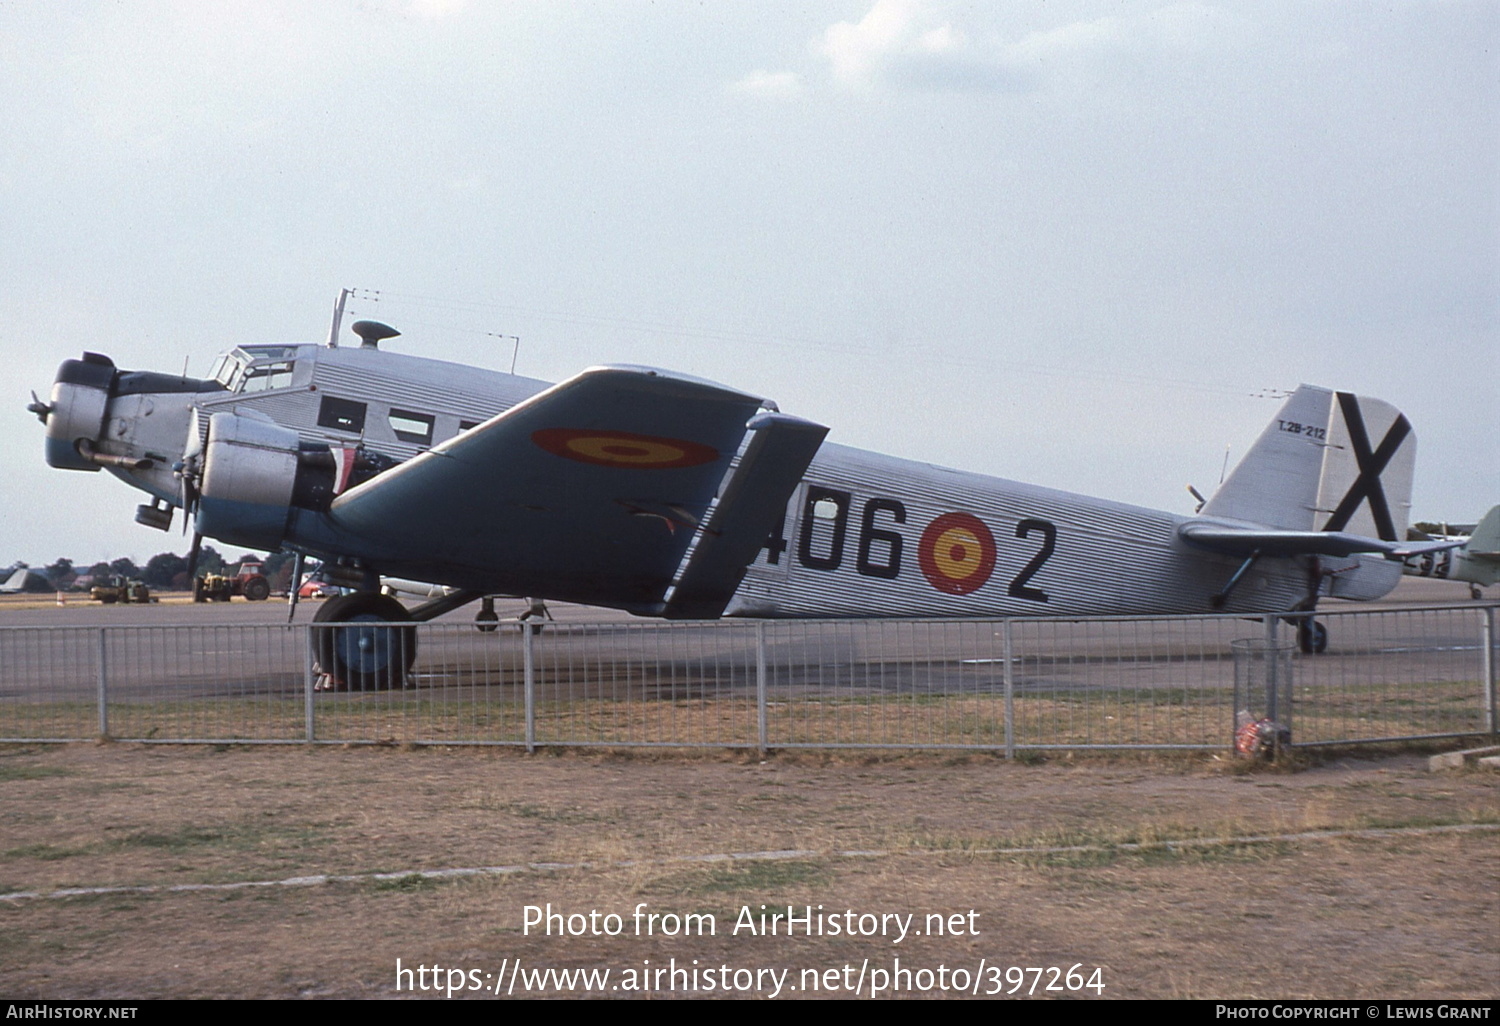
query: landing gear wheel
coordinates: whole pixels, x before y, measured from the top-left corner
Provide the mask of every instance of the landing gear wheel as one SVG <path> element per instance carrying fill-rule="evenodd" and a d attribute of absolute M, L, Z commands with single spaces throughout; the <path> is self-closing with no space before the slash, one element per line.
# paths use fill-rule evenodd
<path fill-rule="evenodd" d="M 247 601 L 263 601 L 269 598 L 270 592 L 269 582 L 263 577 L 253 577 L 245 582 L 242 589 L 243 594 Z"/>
<path fill-rule="evenodd" d="M 327 674 L 336 688 L 357 691 L 366 691 L 399 688 L 405 684 L 416 654 L 417 640 L 415 626 L 391 626 L 395 624 L 409 624 L 410 618 L 404 606 L 393 598 L 371 592 L 357 592 L 329 600 L 319 609 L 314 619 L 315 623 L 350 625 L 313 628 L 313 654 L 322 673 Z"/>
<path fill-rule="evenodd" d="M 487 596 L 482 599 L 482 607 L 475 617 L 475 626 L 478 631 L 485 633 L 494 633 L 498 628 L 499 616 L 495 609 L 493 597 Z"/>
<path fill-rule="evenodd" d="M 1301 651 L 1305 654 L 1321 654 L 1326 650 L 1328 643 L 1328 630 L 1323 624 L 1309 618 L 1299 622 L 1297 626 L 1298 643 Z"/>

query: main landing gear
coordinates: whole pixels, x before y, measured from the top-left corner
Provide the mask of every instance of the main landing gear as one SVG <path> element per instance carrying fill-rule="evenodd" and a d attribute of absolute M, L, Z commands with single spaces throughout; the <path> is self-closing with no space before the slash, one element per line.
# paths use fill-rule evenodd
<path fill-rule="evenodd" d="M 318 610 L 313 623 L 326 625 L 313 628 L 312 639 L 314 658 L 329 687 L 357 691 L 381 690 L 403 687 L 415 658 L 417 646 L 416 629 L 410 625 L 411 615 L 395 598 L 373 592 L 355 592 L 326 601 Z"/>
<path fill-rule="evenodd" d="M 362 691 L 397 689 L 408 686 L 417 650 L 417 623 L 428 621 L 481 598 L 483 603 L 474 623 L 478 630 L 488 633 L 498 629 L 499 619 L 494 607 L 494 598 L 475 591 L 453 591 L 408 610 L 393 596 L 363 589 L 331 599 L 321 605 L 314 619 L 312 650 L 320 678 L 319 689 Z M 532 600 L 527 611 L 519 617 L 524 629 L 539 634 L 543 619 L 552 620 L 541 600 Z"/>

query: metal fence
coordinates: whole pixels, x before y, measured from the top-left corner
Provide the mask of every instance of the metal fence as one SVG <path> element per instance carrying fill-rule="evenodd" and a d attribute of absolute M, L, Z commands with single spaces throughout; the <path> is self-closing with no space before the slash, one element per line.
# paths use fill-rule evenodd
<path fill-rule="evenodd" d="M 1323 655 L 1295 653 L 1296 627 L 1281 616 L 905 621 L 752 621 L 507 625 L 485 632 L 466 622 L 435 622 L 399 629 L 397 659 L 412 665 L 396 687 L 322 691 L 317 654 L 375 631 L 370 625 L 287 625 L 0 628 L 0 741 L 60 741 L 107 737 L 132 741 L 243 743 L 397 743 L 782 748 L 964 748 L 1016 753 L 1042 749 L 1145 748 L 1226 749 L 1246 720 L 1274 720 L 1293 746 L 1495 733 L 1496 727 L 1497 606 L 1493 603 L 1408 610 L 1320 613 L 1332 640 Z"/>

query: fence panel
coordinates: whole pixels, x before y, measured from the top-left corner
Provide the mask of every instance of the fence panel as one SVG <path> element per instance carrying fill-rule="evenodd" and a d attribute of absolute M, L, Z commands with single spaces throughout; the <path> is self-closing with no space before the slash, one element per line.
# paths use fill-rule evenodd
<path fill-rule="evenodd" d="M 1330 633 L 1327 651 L 1319 655 L 1303 655 L 1297 660 L 1293 731 L 1293 744 L 1303 745 L 1477 734 L 1493 729 L 1486 715 L 1484 608 L 1470 607 L 1410 610 L 1335 612 L 1318 615 Z"/>
<path fill-rule="evenodd" d="M 1050 748 L 1229 748 L 1238 714 L 1255 696 L 1236 697 L 1233 649 L 1295 642 L 1297 624 L 1276 618 L 1182 617 L 934 621 L 766 621 L 503 624 L 487 630 L 452 620 L 390 629 L 367 624 L 0 628 L 0 741 L 68 740 L 107 736 L 137 741 L 334 742 L 621 746 L 981 748 L 1014 752 Z M 1330 631 L 1328 651 L 1291 660 L 1293 709 L 1279 712 L 1295 746 L 1479 734 L 1495 730 L 1496 606 L 1491 604 L 1399 610 L 1338 610 L 1317 615 Z M 316 659 L 354 667 L 345 690 L 314 691 Z"/>

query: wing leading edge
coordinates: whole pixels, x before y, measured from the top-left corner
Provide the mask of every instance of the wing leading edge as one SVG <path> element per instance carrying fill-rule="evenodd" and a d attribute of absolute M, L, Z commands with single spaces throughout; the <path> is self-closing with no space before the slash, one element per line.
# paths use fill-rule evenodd
<path fill-rule="evenodd" d="M 466 433 L 346 493 L 334 502 L 327 517 L 335 531 L 360 538 L 372 562 L 419 578 L 657 613 L 733 462 L 762 399 L 710 383 L 643 368 L 593 368 L 538 395 Z M 727 574 L 737 582 L 742 543 L 724 559 L 707 559 L 710 582 L 695 591 L 718 592 Z M 788 484 L 784 465 L 771 490 L 787 490 L 747 505 L 784 504 L 812 455 L 808 452 Z M 747 522 L 754 527 L 762 517 L 752 508 Z"/>

